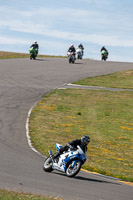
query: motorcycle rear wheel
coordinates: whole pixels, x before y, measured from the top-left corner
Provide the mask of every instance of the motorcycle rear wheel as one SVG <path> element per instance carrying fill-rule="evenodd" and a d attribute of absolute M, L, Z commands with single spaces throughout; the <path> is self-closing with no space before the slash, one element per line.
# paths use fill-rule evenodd
<path fill-rule="evenodd" d="M 43 166 L 43 170 L 47 172 L 49 172 L 53 171 L 52 164 L 53 166 L 53 162 L 50 157 L 49 157 L 45 159 Z"/>
<path fill-rule="evenodd" d="M 69 177 L 73 177 L 79 173 L 77 172 L 79 172 L 81 167 L 81 163 L 80 162 L 76 162 L 76 163 L 72 169 L 72 162 L 74 161 L 71 161 L 66 170 L 66 175 Z"/>

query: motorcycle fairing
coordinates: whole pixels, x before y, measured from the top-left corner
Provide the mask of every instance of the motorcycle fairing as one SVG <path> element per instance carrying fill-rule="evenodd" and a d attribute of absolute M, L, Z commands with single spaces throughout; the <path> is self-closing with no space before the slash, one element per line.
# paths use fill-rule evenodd
<path fill-rule="evenodd" d="M 83 153 L 82 149 L 79 150 L 79 149 L 76 151 L 71 151 L 69 150 L 61 155 L 60 155 L 58 163 L 54 163 L 53 165 L 53 169 L 60 170 L 58 171 L 66 172 L 67 167 L 71 161 L 73 161 L 72 164 L 71 168 L 72 167 L 74 167 L 77 162 L 80 162 L 82 164 L 85 162 L 87 157 L 86 158 L 86 154 Z M 56 148 L 59 152 L 59 149 L 63 146 L 57 143 L 56 146 Z"/>
<path fill-rule="evenodd" d="M 61 145 L 58 143 L 56 143 L 56 148 L 58 152 L 60 148 L 64 146 L 62 145 Z"/>

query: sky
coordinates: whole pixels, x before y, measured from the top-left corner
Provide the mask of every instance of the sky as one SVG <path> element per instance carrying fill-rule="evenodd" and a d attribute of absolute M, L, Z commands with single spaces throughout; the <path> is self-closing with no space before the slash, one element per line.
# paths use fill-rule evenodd
<path fill-rule="evenodd" d="M 105 46 L 109 52 L 109 61 L 133 62 L 133 0 L 72 0 L 74 1 L 66 0 L 21 0 L 23 1 L 15 0 L 0 0 L 0 51 L 5 51 L 29 53 L 29 48 L 34 41 L 37 41 L 39 45 L 39 54 L 50 55 L 60 55 L 65 56 L 70 45 L 74 43 L 75 49 L 81 42 L 85 49 L 84 54 L 84 58 L 88 58 L 97 60 L 101 60 L 100 50 L 102 46 Z"/>

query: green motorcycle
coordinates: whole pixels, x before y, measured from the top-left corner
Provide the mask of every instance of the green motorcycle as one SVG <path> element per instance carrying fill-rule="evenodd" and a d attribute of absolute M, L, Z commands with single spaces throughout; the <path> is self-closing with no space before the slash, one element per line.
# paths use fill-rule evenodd
<path fill-rule="evenodd" d="M 107 61 L 106 60 L 108 57 L 108 52 L 104 50 L 102 50 L 101 53 L 101 60 Z"/>
<path fill-rule="evenodd" d="M 30 58 L 31 60 L 34 59 L 35 60 L 37 56 L 37 52 L 35 48 L 31 47 L 29 50 L 30 54 Z"/>

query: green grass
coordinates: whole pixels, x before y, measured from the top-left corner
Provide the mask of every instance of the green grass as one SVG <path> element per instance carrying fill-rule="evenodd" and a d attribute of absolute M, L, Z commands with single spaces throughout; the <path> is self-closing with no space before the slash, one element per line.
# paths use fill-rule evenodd
<path fill-rule="evenodd" d="M 53 197 L 49 198 L 51 197 L 48 198 L 44 197 L 45 196 L 39 195 L 28 194 L 13 192 L 5 190 L 0 190 L 0 200 L 50 200 L 54 199 Z M 62 200 L 60 197 L 60 199 L 58 198 L 55 199 Z"/>
<path fill-rule="evenodd" d="M 29 54 L 27 53 L 20 53 L 10 52 L 0 51 L 0 59 L 4 59 L 19 58 L 29 58 Z M 64 56 L 60 56 L 46 55 L 38 55 L 38 57 L 59 57 L 59 58 Z"/>
<path fill-rule="evenodd" d="M 63 144 L 63 145 L 72 140 L 80 137 L 85 134 L 89 135 L 91 139 L 87 154 L 88 156 L 87 162 L 83 166 L 83 168 L 89 170 L 101 173 L 125 180 L 133 181 L 133 155 L 132 157 L 133 148 L 133 92 L 124 92 L 100 91 L 76 89 L 68 89 L 64 90 L 55 90 L 46 96 L 36 105 L 31 114 L 30 121 L 30 134 L 32 142 L 36 149 L 45 155 L 48 155 L 48 150 L 50 149 L 56 152 L 55 145 L 56 142 Z"/>
<path fill-rule="evenodd" d="M 93 86 L 109 87 L 116 88 L 124 88 L 133 89 L 133 70 L 128 70 L 130 71 L 125 71 L 113 73 L 112 74 L 99 76 L 93 77 L 89 77 L 85 79 L 74 82 L 74 84 L 84 85 Z"/>

